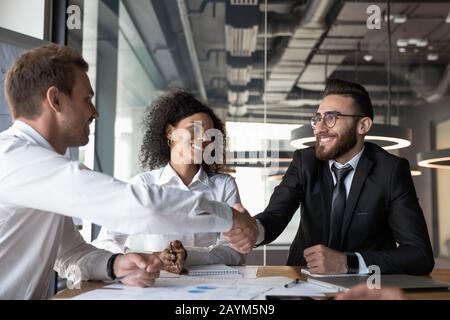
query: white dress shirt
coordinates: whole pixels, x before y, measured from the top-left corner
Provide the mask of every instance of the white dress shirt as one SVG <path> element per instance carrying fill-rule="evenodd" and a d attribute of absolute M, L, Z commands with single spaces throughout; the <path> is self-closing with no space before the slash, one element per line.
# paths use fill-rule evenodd
<path fill-rule="evenodd" d="M 348 173 L 344 181 L 344 183 L 346 190 L 346 195 L 348 199 L 350 189 L 356 169 L 359 161 L 362 155 L 364 148 L 350 160 L 346 164 L 341 164 L 333 160 L 328 160 L 329 167 L 332 174 L 333 182 L 334 187 L 337 181 L 333 171 L 332 172 L 331 168 L 333 164 L 339 169 L 347 165 L 349 165 L 354 169 Z M 359 252 L 355 252 L 359 262 L 359 274 L 367 274 L 368 270 L 367 266 L 364 260 Z M 265 235 L 265 230 L 263 225 L 257 220 L 258 233 L 257 244 L 263 242 Z"/>
<path fill-rule="evenodd" d="M 185 191 L 178 188 L 127 184 L 109 176 L 90 170 L 79 162 L 73 161 L 55 152 L 46 140 L 35 129 L 22 122 L 16 120 L 12 127 L 0 134 L 0 299 L 45 299 L 53 267 L 64 278 L 74 265 L 81 269 L 83 279 L 107 279 L 106 262 L 112 254 L 85 243 L 73 224 L 71 217 L 85 219 L 113 230 L 130 234 L 143 233 L 173 233 L 175 223 L 179 232 L 200 232 L 206 230 L 213 232 L 228 231 L 232 225 L 232 212 L 228 205 L 210 200 L 203 195 Z"/>
<path fill-rule="evenodd" d="M 174 230 L 169 234 L 157 234 L 127 235 L 102 228 L 98 237 L 92 244 L 98 247 L 115 253 L 131 251 L 146 252 L 150 252 L 161 251 L 168 247 L 170 241 L 179 240 L 183 243 L 187 251 L 186 265 L 213 264 L 221 263 L 229 265 L 239 265 L 245 263 L 245 257 L 228 246 L 220 233 L 216 232 L 184 234 L 178 234 L 176 228 L 179 224 L 174 219 Z M 165 167 L 140 174 L 133 178 L 131 183 L 136 184 L 168 186 L 196 193 L 203 193 L 209 199 L 227 203 L 230 207 L 240 202 L 240 198 L 235 180 L 230 176 L 225 174 L 220 174 L 208 175 L 201 166 L 189 186 L 186 186 L 171 165 L 167 164 Z M 165 204 L 170 207 L 170 203 Z"/>

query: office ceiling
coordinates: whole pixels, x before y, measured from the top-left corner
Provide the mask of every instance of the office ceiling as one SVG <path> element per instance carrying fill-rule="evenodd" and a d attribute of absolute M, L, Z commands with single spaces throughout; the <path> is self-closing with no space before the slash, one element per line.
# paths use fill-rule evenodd
<path fill-rule="evenodd" d="M 368 89 L 374 102 L 378 122 L 383 121 L 387 106 L 387 82 L 388 38 L 387 25 L 382 18 L 381 30 L 369 30 L 366 24 L 368 6 L 374 4 L 378 6 L 383 17 L 386 10 L 386 1 L 276 0 L 267 0 L 267 25 L 265 25 L 264 0 L 128 0 L 123 2 L 135 23 L 164 81 L 164 88 L 187 87 L 200 94 L 202 85 L 209 104 L 217 108 L 227 108 L 229 119 L 239 121 L 262 121 L 265 109 L 267 121 L 283 123 L 304 123 L 316 109 L 326 77 L 336 77 L 359 82 Z M 391 56 L 392 98 L 392 113 L 395 118 L 397 108 L 436 102 L 450 93 L 450 71 L 447 66 L 450 62 L 450 1 L 391 1 L 391 23 L 392 47 Z M 185 6 L 191 33 L 186 32 L 186 26 L 180 14 L 180 4 Z M 265 51 L 267 55 L 266 92 L 264 96 L 264 71 Z M 196 62 L 192 58 L 192 49 L 188 44 L 192 39 L 195 46 Z M 195 70 L 196 65 L 201 72 L 201 78 Z M 264 98 L 268 104 L 264 110 Z"/>

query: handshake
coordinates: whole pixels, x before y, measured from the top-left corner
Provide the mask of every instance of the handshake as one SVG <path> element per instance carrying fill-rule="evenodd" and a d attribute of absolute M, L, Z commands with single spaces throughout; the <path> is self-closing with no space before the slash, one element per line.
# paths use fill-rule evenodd
<path fill-rule="evenodd" d="M 258 229 L 256 219 L 250 216 L 246 209 L 242 205 L 238 204 L 232 208 L 233 214 L 233 224 L 232 229 L 227 232 L 223 233 L 225 239 L 230 245 L 233 249 L 243 254 L 248 254 L 255 245 L 257 241 L 258 235 Z"/>
<path fill-rule="evenodd" d="M 160 252 L 155 252 L 152 254 L 147 254 L 129 253 L 124 255 L 118 256 L 114 264 L 114 270 L 118 280 L 128 285 L 144 287 L 153 285 L 155 279 L 159 277 L 159 271 L 162 269 L 170 272 L 179 274 L 183 273 L 187 253 L 180 240 L 171 241 L 167 248 Z M 233 249 L 243 254 L 249 253 L 256 243 L 258 236 L 258 230 L 255 218 L 251 217 L 247 211 L 242 205 L 238 204 L 232 208 L 233 216 L 233 224 L 231 229 L 223 234 L 225 239 Z"/>
<path fill-rule="evenodd" d="M 249 253 L 256 243 L 258 235 L 258 230 L 255 218 L 251 217 L 247 211 L 242 205 L 238 204 L 232 208 L 233 214 L 233 227 L 227 232 L 223 233 L 225 239 L 233 249 L 243 254 Z M 160 252 L 155 252 L 162 263 L 162 269 L 172 273 L 176 273 L 179 274 L 184 273 L 184 266 L 187 256 L 187 252 L 180 240 L 171 241 L 167 248 Z"/>
<path fill-rule="evenodd" d="M 238 204 L 232 208 L 233 214 L 233 227 L 227 232 L 223 234 L 225 239 L 234 250 L 244 254 L 249 253 L 256 243 L 258 236 L 258 228 L 256 224 L 256 219 L 251 217 L 242 205 Z M 162 263 L 162 269 L 171 272 L 180 274 L 184 272 L 184 265 L 186 261 L 187 252 L 180 240 L 171 241 L 167 248 L 160 252 L 154 252 L 158 256 Z"/>
<path fill-rule="evenodd" d="M 233 214 L 233 227 L 227 232 L 223 233 L 225 239 L 233 249 L 243 254 L 249 253 L 256 243 L 258 235 L 258 230 L 255 218 L 251 217 L 247 211 L 242 205 L 238 204 L 232 208 Z M 180 240 L 171 241 L 167 248 L 160 252 L 155 252 L 162 263 L 162 269 L 172 273 L 176 273 L 179 274 L 184 273 L 184 265 L 188 254 Z"/>
<path fill-rule="evenodd" d="M 186 251 L 180 240 L 171 241 L 167 248 L 160 252 L 156 252 L 149 254 L 128 253 L 117 257 L 114 263 L 114 272 L 118 280 L 127 285 L 143 287 L 152 286 L 158 276 L 161 269 L 174 273 L 180 274 L 184 272 L 184 266 L 187 255 Z M 232 208 L 233 214 L 233 225 L 231 229 L 223 234 L 225 239 L 233 249 L 243 254 L 249 253 L 256 243 L 258 236 L 258 230 L 255 218 L 251 217 L 242 205 L 236 205 Z"/>

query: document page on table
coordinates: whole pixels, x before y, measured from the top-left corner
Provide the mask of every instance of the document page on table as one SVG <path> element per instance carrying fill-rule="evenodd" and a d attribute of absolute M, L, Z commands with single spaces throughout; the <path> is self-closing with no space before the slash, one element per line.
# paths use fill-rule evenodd
<path fill-rule="evenodd" d="M 122 284 L 114 284 L 98 289 L 81 294 L 73 298 L 79 300 L 125 300 L 129 299 L 136 300 L 216 300 L 264 300 L 266 294 L 276 295 L 284 293 L 295 295 L 307 295 L 319 296 L 325 288 L 302 282 L 293 288 L 284 288 L 284 284 L 289 283 L 292 279 L 285 277 L 269 277 L 230 279 L 212 278 L 204 278 L 184 276 L 180 276 L 177 278 L 161 278 L 157 279 L 153 287 L 145 288 L 141 288 L 126 286 Z"/>

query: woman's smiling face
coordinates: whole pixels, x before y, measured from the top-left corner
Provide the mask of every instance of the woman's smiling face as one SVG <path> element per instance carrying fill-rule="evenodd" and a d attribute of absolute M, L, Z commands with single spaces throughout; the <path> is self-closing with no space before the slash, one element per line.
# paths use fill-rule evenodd
<path fill-rule="evenodd" d="M 171 156 L 171 161 L 177 163 L 189 164 L 201 162 L 203 155 L 203 151 L 206 146 L 212 142 L 204 140 L 205 132 L 214 128 L 214 124 L 211 118 L 206 113 L 196 113 L 179 121 L 175 126 L 169 126 L 167 135 L 170 142 Z"/>

